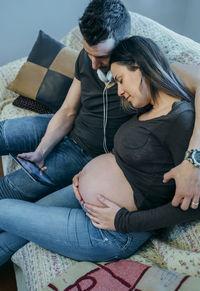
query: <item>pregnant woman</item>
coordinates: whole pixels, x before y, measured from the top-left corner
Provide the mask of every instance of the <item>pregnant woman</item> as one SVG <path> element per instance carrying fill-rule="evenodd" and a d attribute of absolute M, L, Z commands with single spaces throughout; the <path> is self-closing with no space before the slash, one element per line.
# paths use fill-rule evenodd
<path fill-rule="evenodd" d="M 191 209 L 185 212 L 177 208 L 172 207 L 170 202 L 174 194 L 175 186 L 173 182 L 163 184 L 163 174 L 182 161 L 193 130 L 194 118 L 194 112 L 191 95 L 175 75 L 166 59 L 154 42 L 142 37 L 133 36 L 119 44 L 111 56 L 111 72 L 118 85 L 118 93 L 122 99 L 123 106 L 130 110 L 138 110 L 137 114 L 120 127 L 115 137 L 113 152 L 99 156 L 88 163 L 78 176 L 79 180 L 78 187 L 74 186 L 76 196 L 71 185 L 42 199 L 37 204 L 11 199 L 0 200 L 0 228 L 4 230 L 0 235 L 0 264 L 4 263 L 14 252 L 28 241 L 32 241 L 45 248 L 76 260 L 97 261 L 107 261 L 126 258 L 135 252 L 151 235 L 153 230 L 200 217 L 200 211 Z M 102 227 L 97 212 L 103 205 L 98 198 L 100 193 L 114 205 L 114 210 L 109 207 L 102 209 L 111 212 L 111 227 Z"/>

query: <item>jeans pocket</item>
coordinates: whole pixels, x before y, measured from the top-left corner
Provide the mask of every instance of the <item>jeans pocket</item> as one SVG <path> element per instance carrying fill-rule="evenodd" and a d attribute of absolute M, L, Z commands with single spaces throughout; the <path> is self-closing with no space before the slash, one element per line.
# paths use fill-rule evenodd
<path fill-rule="evenodd" d="M 92 241 L 96 242 L 94 243 L 97 244 L 104 244 L 109 242 L 109 240 L 102 230 L 97 228 L 93 226 L 91 233 Z"/>
<path fill-rule="evenodd" d="M 118 249 L 123 250 L 125 247 L 126 249 L 127 243 L 129 246 L 129 240 L 128 234 L 123 234 L 119 232 L 115 231 L 113 231 L 101 230 L 101 233 L 104 239 L 104 241 L 106 241 L 113 245 L 115 245 Z"/>
<path fill-rule="evenodd" d="M 123 251 L 126 256 L 129 256 L 135 253 L 151 236 L 153 234 L 150 232 L 136 232 L 134 233 L 128 233 L 127 236 L 127 240 L 125 244 L 123 246 Z"/>
<path fill-rule="evenodd" d="M 129 234 L 124 234 L 117 232 L 115 235 L 116 242 L 118 245 L 118 246 L 122 251 L 125 250 L 130 243 L 130 239 L 128 235 Z"/>

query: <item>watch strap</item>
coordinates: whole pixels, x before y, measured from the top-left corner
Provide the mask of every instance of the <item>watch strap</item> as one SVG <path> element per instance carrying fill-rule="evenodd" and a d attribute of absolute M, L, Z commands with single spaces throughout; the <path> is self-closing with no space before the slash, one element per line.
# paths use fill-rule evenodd
<path fill-rule="evenodd" d="M 199 168 L 200 166 L 200 164 L 195 161 L 192 155 L 194 152 L 199 151 L 200 153 L 200 149 L 190 149 L 192 150 L 187 150 L 185 154 L 184 160 L 187 160 L 194 165 L 194 166 Z"/>

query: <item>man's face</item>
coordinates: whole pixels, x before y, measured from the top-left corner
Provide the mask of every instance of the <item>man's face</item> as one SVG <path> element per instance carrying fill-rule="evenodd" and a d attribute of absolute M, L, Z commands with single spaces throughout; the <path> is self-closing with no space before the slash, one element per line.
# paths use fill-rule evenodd
<path fill-rule="evenodd" d="M 110 38 L 98 44 L 93 46 L 89 46 L 85 40 L 83 40 L 83 45 L 86 52 L 87 52 L 90 59 L 92 63 L 92 68 L 95 70 L 99 69 L 103 72 L 105 73 L 108 71 L 109 67 L 109 65 L 110 55 L 113 49 L 114 49 L 115 43 L 114 39 Z"/>

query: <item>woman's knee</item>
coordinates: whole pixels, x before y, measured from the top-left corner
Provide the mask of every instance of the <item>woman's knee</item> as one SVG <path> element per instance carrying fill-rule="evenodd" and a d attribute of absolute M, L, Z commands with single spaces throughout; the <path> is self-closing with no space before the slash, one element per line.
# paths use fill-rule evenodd
<path fill-rule="evenodd" d="M 80 204 L 78 200 L 76 198 L 71 184 L 68 186 L 63 188 L 57 191 L 52 193 L 37 201 L 36 204 L 40 205 L 51 206 L 63 207 L 72 208 L 80 208 Z"/>

